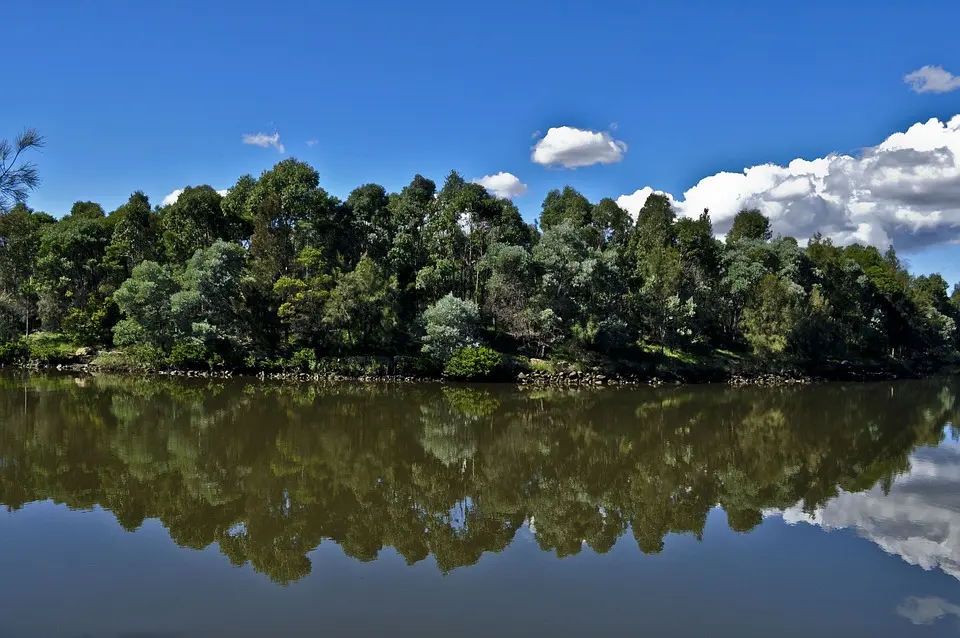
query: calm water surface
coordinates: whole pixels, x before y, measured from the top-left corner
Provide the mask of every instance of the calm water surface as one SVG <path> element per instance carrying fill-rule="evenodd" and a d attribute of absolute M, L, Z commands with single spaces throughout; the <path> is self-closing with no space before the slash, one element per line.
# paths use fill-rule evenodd
<path fill-rule="evenodd" d="M 960 636 L 960 446 L 952 428 L 960 408 L 960 380 L 780 389 L 704 388 L 560 391 L 492 387 L 282 386 L 265 383 L 0 376 L 0 638 L 182 638 L 198 636 L 763 636 Z"/>

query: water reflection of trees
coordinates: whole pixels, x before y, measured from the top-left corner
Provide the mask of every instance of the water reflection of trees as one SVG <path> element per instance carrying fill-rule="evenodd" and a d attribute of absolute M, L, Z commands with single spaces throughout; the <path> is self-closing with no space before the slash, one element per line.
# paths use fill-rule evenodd
<path fill-rule="evenodd" d="M 742 390 L 695 388 L 670 391 L 541 391 L 424 387 L 393 389 L 384 386 L 300 387 L 166 380 L 39 378 L 4 378 L 0 387 L 0 502 L 12 508 L 47 498 L 79 509 L 99 505 L 111 511 L 126 530 L 134 530 L 147 518 L 160 518 L 177 544 L 196 549 L 216 543 L 234 565 L 247 563 L 279 583 L 301 579 L 312 569 L 308 553 L 329 538 L 356 560 L 374 560 L 383 547 L 392 547 L 411 564 L 432 555 L 443 572 L 477 562 L 483 552 L 499 552 L 509 544 L 525 521 L 533 521 L 539 546 L 560 556 L 579 553 L 585 544 L 599 553 L 607 551 L 629 528 L 641 552 L 660 552 L 667 532 L 702 535 L 709 509 L 721 504 L 732 529 L 746 533 L 758 524 L 765 508 L 786 508 L 801 501 L 812 510 L 843 490 L 855 491 L 889 483 L 908 467 L 907 454 L 917 443 L 936 443 L 956 410 L 955 383 L 942 381 L 892 385 Z"/>

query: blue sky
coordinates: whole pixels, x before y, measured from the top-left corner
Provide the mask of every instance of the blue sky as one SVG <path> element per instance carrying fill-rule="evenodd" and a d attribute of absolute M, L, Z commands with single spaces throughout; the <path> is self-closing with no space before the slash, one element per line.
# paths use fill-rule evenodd
<path fill-rule="evenodd" d="M 758 165 L 852 153 L 933 117 L 944 124 L 960 112 L 960 92 L 948 75 L 937 90 L 912 91 L 903 76 L 929 64 L 960 75 L 960 48 L 955 44 L 960 4 L 941 0 L 783 3 L 489 1 L 479 6 L 447 2 L 143 2 L 37 1 L 4 5 L 6 65 L 0 103 L 0 136 L 10 137 L 26 125 L 40 129 L 49 143 L 35 158 L 44 180 L 30 205 L 59 216 L 76 200 L 96 200 L 111 210 L 140 188 L 156 203 L 176 188 L 200 182 L 227 189 L 243 172 L 257 174 L 290 155 L 316 166 L 326 189 L 342 198 L 360 183 L 375 182 L 399 190 L 417 171 L 440 182 L 451 168 L 472 179 L 507 171 L 528 187 L 515 201 L 527 219 L 533 219 L 547 190 L 570 183 L 592 199 L 628 195 L 647 186 L 672 193 L 679 200 L 705 177 Z M 816 221 L 836 236 L 896 241 L 917 271 L 940 270 L 952 281 L 960 280 L 960 249 L 940 243 L 960 238 L 960 196 L 952 210 L 910 209 L 908 228 L 896 223 L 897 196 L 880 222 L 863 217 L 838 219 L 801 201 L 782 210 L 774 225 L 803 235 Z M 589 131 L 624 151 L 602 163 L 570 169 L 533 163 L 532 147 L 559 126 Z M 723 231 L 723 187 L 709 181 L 689 206 L 709 200 Z M 243 134 L 277 134 L 285 151 L 243 143 Z M 937 193 L 960 187 L 949 170 L 940 174 Z M 943 167 L 933 155 L 909 160 Z M 794 191 L 789 175 L 770 178 Z M 916 220 L 935 214 L 935 224 Z"/>

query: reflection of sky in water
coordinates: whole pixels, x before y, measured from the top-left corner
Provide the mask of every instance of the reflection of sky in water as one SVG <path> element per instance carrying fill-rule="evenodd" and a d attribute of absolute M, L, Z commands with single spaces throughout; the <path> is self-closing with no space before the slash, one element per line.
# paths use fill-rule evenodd
<path fill-rule="evenodd" d="M 951 614 L 960 618 L 960 605 L 953 604 L 939 597 L 930 596 L 928 597 L 909 597 L 897 608 L 897 613 L 917 625 L 924 625 L 931 624 Z"/>
<path fill-rule="evenodd" d="M 895 479 L 889 494 L 885 495 L 879 485 L 866 492 L 854 493 L 844 492 L 811 515 L 804 513 L 801 504 L 779 513 L 788 524 L 809 523 L 828 530 L 849 529 L 877 544 L 886 552 L 900 557 L 909 564 L 918 565 L 927 570 L 938 569 L 960 580 L 960 444 L 956 439 L 957 431 L 947 425 L 945 441 L 941 446 L 917 448 L 910 456 L 910 472 Z"/>

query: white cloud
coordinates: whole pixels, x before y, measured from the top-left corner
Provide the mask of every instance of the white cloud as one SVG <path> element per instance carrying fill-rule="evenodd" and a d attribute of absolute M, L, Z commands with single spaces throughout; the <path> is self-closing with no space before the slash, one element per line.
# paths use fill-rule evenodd
<path fill-rule="evenodd" d="M 676 205 L 680 214 L 695 217 L 708 207 L 716 231 L 721 235 L 728 230 L 736 213 L 743 208 L 757 207 L 771 219 L 774 232 L 806 240 L 817 231 L 839 243 L 862 242 L 884 247 L 889 243 L 907 251 L 947 242 L 960 241 L 960 114 L 945 123 L 933 118 L 890 136 L 879 145 L 865 149 L 857 156 L 835 154 L 813 160 L 795 159 L 785 166 L 766 164 L 750 167 L 738 173 L 722 172 L 706 177 L 684 193 Z M 634 216 L 653 189 L 646 187 L 618 198 L 618 203 Z"/>
<path fill-rule="evenodd" d="M 531 158 L 534 163 L 549 166 L 559 165 L 568 168 L 573 168 L 599 164 L 607 164 L 620 162 L 628 148 L 624 142 L 616 140 L 607 132 L 596 132 L 563 126 L 550 128 L 544 137 L 535 144 Z"/>
<path fill-rule="evenodd" d="M 315 139 L 310 139 L 306 141 L 306 145 L 309 147 L 313 147 L 319 144 L 319 140 Z"/>
<path fill-rule="evenodd" d="M 512 174 L 507 172 L 500 172 L 494 175 L 488 175 L 472 181 L 482 186 L 495 196 L 508 199 L 520 196 L 526 193 L 528 189 L 527 185 L 521 182 L 519 178 Z"/>
<path fill-rule="evenodd" d="M 184 189 L 180 188 L 173 191 L 164 197 L 161 201 L 161 206 L 165 206 L 174 204 L 178 200 L 179 196 L 183 193 Z M 222 197 L 226 196 L 229 192 L 229 188 L 215 191 Z"/>
<path fill-rule="evenodd" d="M 926 65 L 904 76 L 904 82 L 908 84 L 915 93 L 945 93 L 960 89 L 960 76 L 955 76 L 940 66 Z"/>
<path fill-rule="evenodd" d="M 263 148 L 274 148 L 280 153 L 285 153 L 285 146 L 281 143 L 279 133 L 268 134 L 260 132 L 253 134 L 243 134 L 242 139 L 244 144 L 257 146 Z"/>
<path fill-rule="evenodd" d="M 165 206 L 174 204 L 182 193 L 184 189 L 176 189 L 164 197 L 161 202 L 161 206 Z"/>

